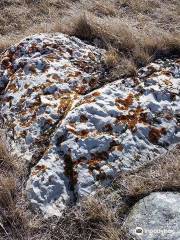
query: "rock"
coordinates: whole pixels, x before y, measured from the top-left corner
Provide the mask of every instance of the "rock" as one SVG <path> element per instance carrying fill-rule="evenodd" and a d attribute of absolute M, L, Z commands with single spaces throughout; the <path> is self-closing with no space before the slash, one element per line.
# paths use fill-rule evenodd
<path fill-rule="evenodd" d="M 9 130 L 12 132 L 11 135 L 15 143 L 14 149 L 18 148 L 18 152 L 21 152 L 26 159 L 33 160 L 40 159 L 49 144 L 50 136 L 53 132 L 55 127 L 61 120 L 71 106 L 74 100 L 78 99 L 79 95 L 84 94 L 99 86 L 104 79 L 103 69 L 101 60 L 104 50 L 100 50 L 88 45 L 73 37 L 68 37 L 62 34 L 41 34 L 26 39 L 17 45 L 8 49 L 2 58 L 1 67 L 1 72 L 0 85 L 4 91 L 4 105 L 2 109 L 3 116 L 6 122 L 10 124 Z"/>
<path fill-rule="evenodd" d="M 12 151 L 22 158 L 29 161 L 30 166 L 35 166 L 41 159 L 41 162 L 32 170 L 33 184 L 27 184 L 29 189 L 33 189 L 29 194 L 33 204 L 53 214 L 52 207 L 46 206 L 57 200 L 59 201 L 57 210 L 55 214 L 59 215 L 59 209 L 61 210 L 72 194 L 67 191 L 69 182 L 68 177 L 64 173 L 64 161 L 58 152 L 56 146 L 56 142 L 50 140 L 61 124 L 61 120 L 73 106 L 74 102 L 82 95 L 102 85 L 105 78 L 104 64 L 102 58 L 105 51 L 86 44 L 74 37 L 69 37 L 62 34 L 41 34 L 27 38 L 15 46 L 8 49 L 2 58 L 0 76 L 0 90 L 3 95 L 3 104 L 1 107 L 1 112 L 7 129 L 7 133 Z M 45 156 L 48 151 L 48 157 Z"/>
<path fill-rule="evenodd" d="M 155 192 L 157 193 L 152 193 L 148 196 L 142 199 L 137 203 L 135 205 L 130 212 L 125 222 L 124 227 L 129 234 L 134 238 L 132 239 L 149 240 L 179 240 L 180 238 L 180 193 L 164 192 Z"/>
<path fill-rule="evenodd" d="M 116 175 L 119 170 L 131 170 L 166 152 L 167 149 L 171 144 L 179 142 L 179 125 L 175 114 L 179 108 L 179 94 L 172 100 L 173 91 L 179 89 L 180 84 L 179 79 L 175 78 L 171 69 L 177 69 L 172 66 L 169 68 L 164 68 L 160 64 L 161 70 L 147 78 L 128 79 L 116 81 L 88 94 L 80 99 L 73 109 L 66 116 L 62 122 L 61 127 L 57 132 L 57 138 L 60 137 L 59 146 L 62 154 L 72 162 L 74 166 L 73 181 L 78 196 L 83 196 L 94 191 L 99 184 L 104 185 L 111 181 Z"/>
<path fill-rule="evenodd" d="M 74 202 L 80 197 L 93 193 L 99 187 L 109 184 L 120 170 L 131 170 L 145 164 L 166 151 L 180 140 L 178 120 L 180 107 L 180 98 L 179 94 L 180 82 L 180 68 L 178 60 L 159 60 L 140 70 L 137 77 L 118 80 L 108 84 L 103 62 L 103 55 L 105 51 L 86 44 L 76 38 L 60 34 L 41 34 L 24 40 L 16 46 L 9 49 L 5 54 L 1 66 L 0 86 L 5 86 L 1 89 L 3 96 L 1 110 L 4 122 L 7 129 L 7 135 L 13 152 L 29 161 L 32 168 L 27 185 L 28 196 L 34 206 L 38 207 L 46 214 L 51 214 L 59 215 L 68 202 Z"/>

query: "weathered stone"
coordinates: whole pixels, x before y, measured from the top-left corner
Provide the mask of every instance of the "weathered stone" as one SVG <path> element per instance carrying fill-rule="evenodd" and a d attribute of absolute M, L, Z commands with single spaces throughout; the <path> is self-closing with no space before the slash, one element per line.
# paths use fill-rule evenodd
<path fill-rule="evenodd" d="M 157 61 L 140 70 L 137 77 L 118 80 L 113 83 L 108 83 L 105 74 L 102 58 L 104 51 L 88 45 L 73 37 L 68 37 L 62 34 L 48 35 L 41 34 L 24 40 L 18 45 L 8 50 L 5 54 L 1 64 L 1 73 L 0 84 L 3 95 L 1 111 L 5 124 L 10 145 L 14 152 L 31 162 L 32 169 L 27 185 L 27 191 L 31 202 L 45 213 L 58 215 L 69 201 L 73 201 L 82 196 L 92 193 L 99 187 L 110 183 L 120 170 L 131 170 L 145 164 L 166 151 L 180 140 L 179 125 L 180 98 L 179 94 L 180 82 L 180 68 L 178 60 L 171 60 Z"/>
<path fill-rule="evenodd" d="M 128 233 L 134 238 L 132 239 L 143 240 L 180 240 L 180 193 L 164 192 L 155 192 L 157 193 L 152 193 L 148 196 L 140 200 L 133 208 L 130 212 L 125 222 L 124 227 Z"/>
<path fill-rule="evenodd" d="M 70 108 L 74 100 L 78 99 L 80 94 L 84 94 L 97 87 L 101 84 L 104 79 L 101 59 L 103 50 L 99 50 L 94 47 L 87 45 L 76 38 L 72 37 L 68 37 L 62 34 L 43 34 L 27 38 L 17 45 L 8 49 L 2 58 L 1 65 L 1 72 L 0 85 L 4 91 L 2 113 L 7 125 L 10 124 L 9 129 L 12 133 L 11 136 L 15 143 L 14 149 L 18 147 L 18 153 L 22 152 L 24 157 L 30 160 L 40 158 L 47 149 L 50 136 L 54 130 L 55 126 L 60 122 L 63 117 Z"/>
<path fill-rule="evenodd" d="M 25 39 L 17 45 L 8 49 L 2 58 L 0 76 L 0 90 L 3 95 L 1 111 L 7 130 L 7 134 L 10 141 L 11 150 L 24 159 L 29 161 L 31 166 L 35 166 L 41 158 L 41 163 L 36 166 L 31 173 L 33 177 L 33 185 L 28 184 L 28 188 L 33 187 L 33 192 L 31 191 L 30 196 L 32 203 L 36 204 L 52 214 L 59 214 L 59 210 L 52 212 L 53 207 L 47 207 L 57 199 L 60 203 L 56 209 L 62 210 L 65 204 L 69 199 L 68 187 L 69 181 L 69 177 L 64 174 L 64 161 L 57 151 L 55 142 L 51 142 L 51 138 L 55 133 L 63 118 L 72 107 L 75 101 L 82 95 L 102 85 L 105 79 L 105 73 L 102 58 L 104 51 L 84 43 L 75 37 L 71 37 L 61 34 L 41 34 Z M 48 158 L 46 158 L 46 152 L 48 152 Z"/>

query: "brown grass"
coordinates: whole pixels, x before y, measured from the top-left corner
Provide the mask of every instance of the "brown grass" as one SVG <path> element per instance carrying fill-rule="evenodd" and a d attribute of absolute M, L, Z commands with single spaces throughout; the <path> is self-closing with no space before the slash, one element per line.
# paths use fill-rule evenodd
<path fill-rule="evenodd" d="M 107 58 L 107 66 L 110 66 L 110 71 L 113 77 L 119 77 L 122 75 L 133 75 L 137 72 L 133 69 L 143 66 L 154 59 L 165 56 L 180 55 L 180 13 L 179 15 L 180 4 L 178 0 L 170 1 L 150 0 L 111 0 L 107 1 L 103 0 L 80 0 L 41 0 L 37 1 L 21 0 L 3 0 L 0 9 L 0 32 L 1 36 L 0 47 L 1 52 L 7 47 L 27 35 L 39 32 L 55 32 L 59 31 L 76 36 L 100 47 L 112 50 L 112 56 L 115 52 L 119 55 L 119 59 L 126 58 L 129 63 L 128 66 L 132 63 L 132 67 L 123 70 L 123 67 L 115 61 L 115 65 Z"/>
<path fill-rule="evenodd" d="M 135 201 L 138 199 L 143 197 L 154 191 L 180 191 L 180 148 L 178 147 L 174 150 L 173 150 L 166 155 L 146 166 L 137 171 L 130 173 L 123 173 L 120 177 L 115 180 L 114 184 L 114 188 L 119 188 L 121 192 L 121 196 L 131 199 Z"/>
<path fill-rule="evenodd" d="M 39 233 L 39 229 L 43 229 L 43 224 L 41 220 L 36 218 L 36 216 L 31 213 L 26 199 L 24 194 L 24 190 L 27 176 L 27 171 L 23 161 L 19 162 L 21 160 L 10 154 L 8 147 L 6 143 L 5 138 L 1 130 L 0 141 L 0 162 L 1 166 L 0 177 L 0 239 L 3 240 L 28 240 L 32 238 L 30 237 L 35 237 L 35 239 L 38 239 Z"/>
<path fill-rule="evenodd" d="M 12 158 L 9 153 L 9 150 L 6 143 L 5 142 L 5 137 L 3 131 L 0 131 L 0 163 L 1 169 L 4 167 L 10 167 L 10 168 L 14 167 L 14 162 Z"/>
<path fill-rule="evenodd" d="M 114 223 L 116 219 L 114 212 L 113 212 L 111 204 L 106 203 L 102 203 L 100 198 L 89 197 L 83 201 L 78 206 L 68 210 L 63 218 L 59 219 L 59 220 L 54 230 L 52 231 L 51 236 L 53 240 L 58 239 L 66 240 L 75 239 L 73 240 L 98 239 L 104 236 L 102 234 L 108 234 L 108 228 L 106 233 L 105 230 L 105 226 L 114 229 Z M 69 231 L 66 231 L 68 227 Z"/>
<path fill-rule="evenodd" d="M 25 228 L 26 224 L 26 218 L 23 213 L 21 208 L 16 207 L 17 200 L 21 195 L 21 189 L 19 186 L 20 182 L 20 177 L 18 174 L 16 162 L 14 157 L 10 155 L 8 148 L 5 142 L 5 138 L 1 131 L 0 140 L 1 138 L 0 151 L 0 160 L 1 164 L 0 179 L 0 239 L 24 239 Z M 23 172 L 20 173 L 23 174 Z"/>

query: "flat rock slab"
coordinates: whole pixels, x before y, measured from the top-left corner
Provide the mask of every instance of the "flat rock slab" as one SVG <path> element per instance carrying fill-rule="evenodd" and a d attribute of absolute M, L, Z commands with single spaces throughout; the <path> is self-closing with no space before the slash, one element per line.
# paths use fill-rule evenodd
<path fill-rule="evenodd" d="M 2 102 L 1 111 L 7 131 L 7 135 L 12 151 L 29 161 L 32 167 L 27 186 L 28 196 L 33 205 L 41 209 L 46 214 L 58 216 L 68 203 L 88 194 L 95 192 L 98 187 L 109 184 L 120 170 L 131 170 L 143 165 L 167 151 L 167 150 L 180 141 L 179 123 L 180 109 L 180 98 L 179 94 L 180 84 L 180 63 L 179 59 L 169 60 L 159 60 L 140 70 L 137 77 L 121 79 L 109 84 L 104 67 L 103 58 L 105 51 L 86 44 L 76 38 L 60 34 L 44 34 L 33 36 L 24 40 L 7 51 L 2 58 L 0 84 L 2 96 Z"/>
<path fill-rule="evenodd" d="M 157 193 L 152 193 L 148 196 L 142 199 L 137 203 L 135 205 L 129 214 L 124 225 L 127 231 L 134 239 L 141 240 L 180 240 L 180 193 L 164 192 L 155 192 Z"/>

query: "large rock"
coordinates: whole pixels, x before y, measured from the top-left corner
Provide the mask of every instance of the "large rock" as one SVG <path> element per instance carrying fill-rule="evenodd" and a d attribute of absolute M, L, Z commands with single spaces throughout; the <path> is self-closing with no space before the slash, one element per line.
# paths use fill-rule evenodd
<path fill-rule="evenodd" d="M 180 104 L 179 90 L 180 86 L 180 68 L 178 60 L 160 60 L 140 70 L 137 77 L 133 78 L 121 79 L 113 83 L 107 83 L 102 57 L 105 51 L 88 45 L 73 37 L 68 37 L 62 34 L 46 35 L 42 34 L 26 39 L 16 46 L 9 49 L 4 55 L 1 65 L 1 73 L 0 84 L 3 95 L 1 110 L 12 150 L 30 162 L 32 167 L 27 186 L 28 196 L 33 204 L 48 214 L 59 214 L 68 202 L 74 201 L 79 197 L 92 193 L 100 186 L 108 184 L 116 175 L 118 171 L 136 168 L 165 152 L 180 140 L 179 127 L 178 123 Z"/>
<path fill-rule="evenodd" d="M 134 239 L 145 240 L 180 240 L 180 193 L 164 192 L 155 192 L 157 193 L 152 193 L 148 196 L 142 199 L 137 203 L 135 205 L 129 214 L 124 225 L 127 231 Z"/>
<path fill-rule="evenodd" d="M 33 194 L 32 199 L 36 198 L 35 202 L 43 206 L 58 199 L 60 203 L 60 210 L 69 197 L 66 189 L 68 188 L 69 177 L 64 174 L 64 162 L 56 149 L 56 144 L 51 141 L 52 136 L 60 125 L 63 118 L 73 106 L 80 96 L 87 93 L 103 84 L 105 80 L 105 72 L 103 66 L 102 56 L 105 51 L 86 44 L 75 37 L 71 37 L 61 34 L 40 34 L 24 39 L 23 41 L 7 50 L 2 58 L 0 76 L 0 90 L 3 95 L 3 103 L 1 111 L 10 141 L 11 150 L 19 156 L 29 161 L 32 167 L 48 152 L 51 145 L 55 148 L 51 157 L 44 161 L 46 165 L 36 166 L 31 175 L 39 180 L 34 182 Z M 46 174 L 46 169 L 49 169 L 43 184 L 38 184 L 42 176 L 42 172 Z M 47 179 L 53 183 L 44 183 Z M 54 166 L 53 171 L 49 170 Z M 47 187 L 47 191 L 42 190 Z M 48 211 L 48 207 L 44 207 Z"/>
<path fill-rule="evenodd" d="M 2 110 L 4 119 L 11 132 L 11 137 L 15 143 L 14 148 L 18 149 L 19 153 L 23 153 L 23 157 L 30 160 L 40 159 L 49 144 L 50 136 L 65 114 L 72 106 L 74 100 L 78 99 L 80 94 L 84 94 L 97 87 L 104 81 L 104 77 L 101 59 L 103 51 L 88 45 L 73 37 L 70 38 L 62 34 L 52 35 L 44 35 L 36 35 L 30 38 L 27 38 L 17 45 L 8 49 L 2 58 L 1 67 L 0 89 L 5 91 L 3 100 L 4 104 Z"/>

